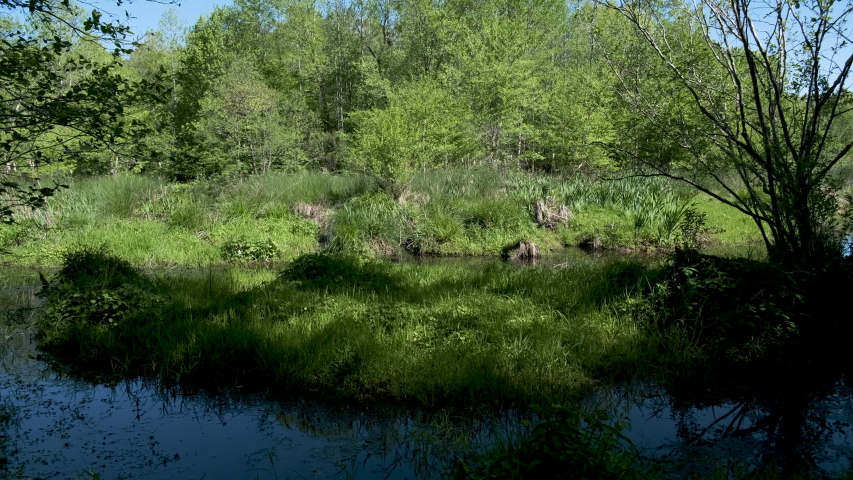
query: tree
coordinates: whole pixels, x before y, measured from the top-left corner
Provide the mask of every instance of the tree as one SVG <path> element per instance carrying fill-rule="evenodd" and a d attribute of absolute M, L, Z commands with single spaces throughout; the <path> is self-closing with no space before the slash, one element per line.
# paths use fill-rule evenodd
<path fill-rule="evenodd" d="M 634 28 L 658 64 L 636 66 L 624 61 L 611 49 L 603 49 L 618 77 L 622 99 L 649 121 L 659 134 L 668 136 L 689 154 L 689 161 L 674 165 L 667 150 L 637 152 L 623 145 L 610 145 L 643 169 L 641 174 L 660 175 L 683 181 L 750 216 L 759 227 L 772 259 L 788 265 L 815 265 L 841 253 L 835 220 L 836 205 L 830 173 L 853 147 L 851 140 L 839 138 L 835 123 L 851 109 L 848 90 L 852 57 L 846 21 L 853 11 L 853 4 L 836 0 L 696 0 L 692 2 L 636 2 L 601 0 L 597 2 L 620 13 Z M 662 81 L 678 87 L 661 95 L 660 84 L 637 82 L 637 67 L 658 73 Z M 735 171 L 737 182 L 724 175 L 723 171 Z"/>
<path fill-rule="evenodd" d="M 125 64 L 125 68 L 131 78 L 153 81 L 159 79 L 167 81 L 170 89 L 169 95 L 164 97 L 161 102 L 136 107 L 128 114 L 149 126 L 149 133 L 138 142 L 151 153 L 148 161 L 136 163 L 133 169 L 137 171 L 158 169 L 162 171 L 164 164 L 169 168 L 178 151 L 178 127 L 176 119 L 180 91 L 177 82 L 183 56 L 187 30 L 177 10 L 171 7 L 164 12 L 159 22 L 157 30 L 146 32 L 143 45 L 135 49 Z"/>
<path fill-rule="evenodd" d="M 449 2 L 451 10 L 460 20 L 461 32 L 457 41 L 449 49 L 453 57 L 446 69 L 445 79 L 471 104 L 478 135 L 485 151 L 486 160 L 494 164 L 515 163 L 520 166 L 533 165 L 543 157 L 540 125 L 550 109 L 548 83 L 560 75 L 555 67 L 561 40 L 565 37 L 567 14 L 564 2 L 549 0 L 526 1 L 502 0 L 490 2 Z"/>
<path fill-rule="evenodd" d="M 0 9 L 25 18 L 31 30 L 19 29 L 4 32 L 0 39 L 0 149 L 3 155 L 0 166 L 0 221 L 11 224 L 21 208 L 39 208 L 60 186 L 47 187 L 22 181 L 20 177 L 33 177 L 22 169 L 34 170 L 38 164 L 56 157 L 68 157 L 99 149 L 114 149 L 138 136 L 140 125 L 124 116 L 125 107 L 131 104 L 150 101 L 164 93 L 165 88 L 148 81 L 130 82 L 119 73 L 121 55 L 130 53 L 132 45 L 125 42 L 128 27 L 106 22 L 100 11 L 94 9 L 88 18 L 79 16 L 79 10 L 68 0 L 0 0 Z M 104 42 L 111 42 L 115 48 L 106 60 L 98 58 Z M 3 24 L 10 25 L 7 17 Z"/>
<path fill-rule="evenodd" d="M 208 161 L 207 175 L 235 171 L 240 174 L 251 173 L 256 174 L 268 172 L 274 166 L 292 170 L 301 167 L 305 160 L 296 146 L 298 135 L 280 113 L 280 105 L 277 93 L 267 86 L 249 59 L 238 59 L 230 65 L 224 76 L 202 101 L 199 119 L 196 123 L 196 130 L 203 140 L 201 144 L 209 157 L 215 157 L 217 153 L 225 160 L 219 163 Z"/>
<path fill-rule="evenodd" d="M 350 115 L 358 127 L 346 165 L 354 170 L 367 172 L 386 182 L 386 186 L 396 195 L 403 193 L 408 182 L 415 173 L 429 169 L 461 163 L 465 159 L 479 154 L 475 137 L 470 131 L 470 113 L 465 106 L 451 96 L 448 91 L 436 82 L 424 79 L 400 87 L 389 93 L 389 106 L 354 112 Z"/>

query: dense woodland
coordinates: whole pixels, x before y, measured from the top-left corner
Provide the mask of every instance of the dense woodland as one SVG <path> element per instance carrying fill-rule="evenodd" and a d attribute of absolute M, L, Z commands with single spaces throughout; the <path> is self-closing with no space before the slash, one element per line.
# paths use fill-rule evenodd
<path fill-rule="evenodd" d="M 443 168 L 480 166 L 555 174 L 661 175 L 680 180 L 747 215 L 755 222 L 768 249 L 785 262 L 815 262 L 838 250 L 837 208 L 844 179 L 838 173 L 851 149 L 848 80 L 851 64 L 845 23 L 851 9 L 840 2 L 783 3 L 765 10 L 745 2 L 697 7 L 685 3 L 639 5 L 596 1 L 409 1 L 361 0 L 342 2 L 240 0 L 186 26 L 173 9 L 165 13 L 158 28 L 131 45 L 129 29 L 69 4 L 5 0 L 2 5 L 19 14 L 3 17 L 5 110 L 3 170 L 8 174 L 98 174 L 126 172 L 151 173 L 180 182 L 312 169 L 372 175 L 395 199 L 406 193 L 413 174 Z M 23 206 L 54 192 L 48 187 L 21 196 L 19 187 L 6 185 L 4 192 L 18 191 Z M 4 219 L 13 216 L 5 202 Z"/>
<path fill-rule="evenodd" d="M 173 9 L 166 13 L 157 29 L 146 33 L 139 48 L 116 58 L 102 45 L 77 36 L 50 64 L 58 93 L 73 88 L 79 77 L 96 76 L 104 64 L 118 62 L 112 72 L 132 80 L 145 80 L 169 87 L 157 102 L 145 101 L 128 107 L 123 115 L 147 129 L 141 145 L 119 133 L 106 150 L 86 151 L 91 139 L 83 136 L 44 153 L 43 165 L 61 160 L 64 171 L 98 174 L 114 171 L 157 172 L 182 180 L 219 175 L 240 175 L 314 168 L 368 172 L 389 180 L 404 179 L 415 171 L 447 166 L 490 165 L 551 172 L 607 170 L 619 167 L 620 155 L 604 146 L 618 146 L 635 154 L 642 150 L 666 153 L 674 164 L 684 155 L 656 124 L 622 100 L 618 75 L 630 71 L 639 88 L 660 92 L 658 109 L 669 111 L 682 122 L 701 122 L 684 107 L 690 100 L 666 79 L 636 30 L 616 12 L 590 2 L 534 1 L 362 1 L 340 2 L 240 0 L 187 27 Z M 24 27 L 31 35 L 50 37 L 56 25 L 32 23 Z M 3 28 L 8 39 L 20 27 L 7 18 Z M 22 168 L 27 159 L 5 163 L 6 169 Z M 36 142 L 50 142 L 51 132 L 45 132 Z M 83 12 L 69 21 L 82 23 Z"/>

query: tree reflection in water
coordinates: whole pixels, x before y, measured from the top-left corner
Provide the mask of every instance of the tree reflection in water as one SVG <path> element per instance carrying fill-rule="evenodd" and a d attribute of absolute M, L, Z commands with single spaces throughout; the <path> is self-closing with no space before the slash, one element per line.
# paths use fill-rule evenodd
<path fill-rule="evenodd" d="M 624 412 L 631 424 L 631 431 L 626 434 L 639 448 L 643 458 L 650 467 L 663 473 L 665 477 L 679 478 L 696 474 L 705 476 L 719 468 L 744 473 L 770 466 L 778 467 L 784 478 L 795 473 L 809 472 L 831 477 L 850 469 L 853 450 L 853 390 L 842 380 L 821 385 L 812 382 L 800 388 L 788 388 L 773 393 L 751 394 L 745 388 L 743 394 L 701 399 L 692 389 L 691 395 L 651 384 L 634 384 L 602 391 L 590 397 L 589 402 L 599 408 Z"/>

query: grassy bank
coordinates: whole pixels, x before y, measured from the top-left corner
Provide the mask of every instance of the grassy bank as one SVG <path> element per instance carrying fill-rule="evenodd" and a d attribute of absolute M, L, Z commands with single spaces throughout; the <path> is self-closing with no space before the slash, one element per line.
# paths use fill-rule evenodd
<path fill-rule="evenodd" d="M 765 277 L 760 263 L 747 260 L 716 260 L 715 277 L 697 276 L 693 291 L 650 292 L 648 286 L 678 272 L 701 270 L 681 261 L 660 270 L 629 262 L 576 258 L 567 269 L 517 268 L 508 263 L 480 261 L 476 268 L 452 258 L 428 264 L 403 264 L 338 254 L 310 254 L 298 258 L 279 273 L 268 269 L 214 268 L 146 275 L 125 262 L 100 252 L 83 251 L 70 255 L 47 289 L 48 305 L 36 324 L 40 346 L 64 368 L 100 381 L 144 375 L 190 387 L 241 387 L 242 393 L 260 389 L 275 396 L 309 395 L 323 398 L 370 403 L 387 401 L 430 408 L 483 406 L 523 408 L 533 403 L 548 406 L 528 437 L 509 438 L 484 457 L 464 459 L 451 478 L 550 478 L 544 472 L 580 471 L 592 478 L 669 478 L 666 464 L 645 464 L 606 417 L 556 405 L 569 405 L 592 388 L 629 379 L 667 380 L 700 359 L 703 338 L 687 338 L 695 332 L 689 317 L 678 313 L 679 329 L 642 323 L 656 297 L 672 307 L 693 305 L 693 295 L 712 298 L 708 290 L 720 290 L 734 310 L 728 316 L 716 311 L 707 314 L 718 320 L 715 328 L 731 332 L 757 291 L 769 289 L 755 280 Z M 712 475 L 688 478 L 823 478 L 817 475 L 794 476 L 771 467 L 749 475 L 736 464 L 723 464 Z M 746 271 L 750 279 L 737 287 L 720 280 L 733 270 Z M 739 369 L 755 365 L 728 346 L 709 350 L 736 353 Z M 759 295 L 758 303 L 783 305 L 772 290 Z M 775 329 L 751 318 L 748 328 L 771 334 Z M 762 343 L 753 330 L 741 334 L 750 346 Z M 698 376 L 687 380 L 713 399 Z M 718 339 L 710 325 L 701 330 Z M 790 369 L 778 374 L 789 378 Z"/>
<path fill-rule="evenodd" d="M 121 375 L 158 375 L 166 381 L 213 382 L 219 386 L 252 383 L 285 393 L 304 392 L 365 400 L 383 399 L 433 405 L 445 403 L 498 404 L 560 401 L 582 392 L 597 383 L 633 374 L 653 353 L 645 331 L 632 320 L 629 305 L 637 291 L 648 283 L 648 271 L 639 265 L 619 262 L 582 262 L 569 269 L 521 269 L 496 262 L 476 270 L 461 264 L 412 265 L 381 262 L 359 257 L 313 254 L 300 258 L 276 278 L 265 272 L 249 276 L 237 270 L 150 277 L 140 275 L 126 263 L 83 252 L 71 258 L 49 296 L 51 305 L 39 325 L 41 347 L 59 358 L 71 360 L 76 369 Z"/>
<path fill-rule="evenodd" d="M 19 225 L 0 225 L 0 249 L 9 253 L 1 261 L 19 265 L 57 266 L 64 254 L 81 247 L 106 246 L 118 256 L 138 266 L 204 266 L 246 261 L 287 261 L 321 248 L 321 243 L 333 251 L 384 256 L 406 248 L 412 253 L 446 255 L 500 255 L 506 248 L 522 240 L 535 242 L 542 251 L 576 245 L 605 249 L 652 249 L 670 246 L 681 238 L 690 212 L 707 215 L 698 239 L 708 244 L 741 244 L 757 240 L 757 231 L 748 219 L 734 210 L 660 180 L 638 179 L 599 181 L 581 177 L 559 178 L 481 169 L 433 171 L 416 177 L 398 199 L 386 194 L 368 177 L 319 173 L 273 174 L 232 181 L 174 184 L 141 175 L 68 180 L 69 188 L 50 200 L 48 208 L 35 212 L 22 212 Z"/>

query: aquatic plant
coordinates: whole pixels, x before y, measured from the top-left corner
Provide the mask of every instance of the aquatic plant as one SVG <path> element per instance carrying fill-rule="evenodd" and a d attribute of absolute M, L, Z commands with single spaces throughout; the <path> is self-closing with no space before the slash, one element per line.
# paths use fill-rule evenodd
<path fill-rule="evenodd" d="M 572 480 L 589 479 L 616 480 L 642 478 L 635 462 L 637 456 L 630 441 L 622 432 L 629 425 L 623 420 L 614 421 L 604 412 L 585 412 L 576 407 L 557 406 L 546 412 L 534 404 L 533 409 L 544 416 L 545 420 L 534 427 L 529 436 L 516 444 L 505 445 L 488 454 L 483 460 L 483 467 L 470 469 L 463 463 L 458 464 L 452 478 L 456 480 L 519 479 L 535 479 Z"/>

